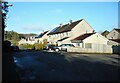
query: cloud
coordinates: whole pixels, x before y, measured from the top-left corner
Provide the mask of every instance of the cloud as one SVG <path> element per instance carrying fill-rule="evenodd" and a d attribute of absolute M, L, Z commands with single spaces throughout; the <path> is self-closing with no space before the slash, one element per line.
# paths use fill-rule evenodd
<path fill-rule="evenodd" d="M 29 24 L 24 26 L 23 25 L 23 29 L 29 31 L 38 31 L 39 29 L 39 31 L 43 30 L 43 27 L 41 25 L 33 24 Z"/>

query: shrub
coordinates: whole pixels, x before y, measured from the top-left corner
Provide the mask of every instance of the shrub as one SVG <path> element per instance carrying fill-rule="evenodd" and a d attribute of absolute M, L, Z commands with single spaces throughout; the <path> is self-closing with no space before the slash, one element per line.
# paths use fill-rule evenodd
<path fill-rule="evenodd" d="M 35 50 L 42 50 L 44 48 L 45 44 L 35 44 Z"/>
<path fill-rule="evenodd" d="M 34 45 L 28 44 L 24 45 L 19 45 L 22 47 L 20 48 L 27 49 L 34 49 Z"/>

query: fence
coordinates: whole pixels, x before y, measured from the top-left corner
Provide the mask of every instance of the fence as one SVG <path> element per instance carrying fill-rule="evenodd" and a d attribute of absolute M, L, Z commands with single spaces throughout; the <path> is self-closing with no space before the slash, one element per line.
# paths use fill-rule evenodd
<path fill-rule="evenodd" d="M 120 54 L 120 46 L 112 46 L 113 52 L 114 53 Z"/>
<path fill-rule="evenodd" d="M 113 51 L 112 46 L 108 45 L 98 44 L 93 44 L 92 43 L 91 48 L 87 48 L 75 47 L 71 47 L 66 50 L 69 52 L 74 52 L 87 53 L 113 53 Z"/>

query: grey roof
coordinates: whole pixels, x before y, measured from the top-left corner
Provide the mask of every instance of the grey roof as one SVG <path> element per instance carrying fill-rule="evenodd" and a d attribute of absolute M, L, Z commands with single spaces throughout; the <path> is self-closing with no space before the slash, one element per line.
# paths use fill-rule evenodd
<path fill-rule="evenodd" d="M 120 33 L 120 29 L 116 28 L 113 30 L 115 30 L 119 33 Z"/>
<path fill-rule="evenodd" d="M 42 33 L 37 37 L 35 38 L 40 38 L 45 35 L 48 31 L 46 31 Z"/>
<path fill-rule="evenodd" d="M 78 23 L 82 21 L 84 19 L 79 20 L 74 22 L 73 21 L 70 25 L 69 23 L 58 27 L 53 29 L 50 33 L 47 34 L 49 35 L 56 34 L 66 32 L 71 31 L 71 29 L 75 27 Z"/>
<path fill-rule="evenodd" d="M 70 37 L 66 37 L 64 38 L 63 38 L 57 41 L 62 41 Z"/>
<path fill-rule="evenodd" d="M 92 35 L 96 33 L 87 33 L 82 35 L 81 35 L 71 40 L 83 40 Z"/>

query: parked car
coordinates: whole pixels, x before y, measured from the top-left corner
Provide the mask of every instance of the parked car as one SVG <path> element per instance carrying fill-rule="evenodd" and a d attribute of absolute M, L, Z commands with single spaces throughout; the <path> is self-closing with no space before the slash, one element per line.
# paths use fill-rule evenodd
<path fill-rule="evenodd" d="M 17 46 L 11 46 L 11 50 L 14 51 L 19 51 L 19 47 Z"/>
<path fill-rule="evenodd" d="M 42 49 L 47 50 L 54 50 L 55 45 L 52 44 L 48 44 Z"/>
<path fill-rule="evenodd" d="M 54 47 L 54 50 L 57 51 L 66 51 L 67 53 L 67 49 L 70 47 L 76 47 L 72 44 L 62 44 L 62 45 Z"/>

